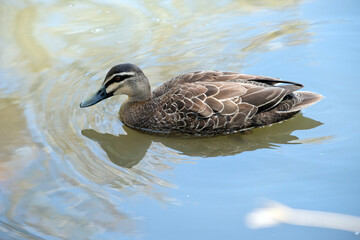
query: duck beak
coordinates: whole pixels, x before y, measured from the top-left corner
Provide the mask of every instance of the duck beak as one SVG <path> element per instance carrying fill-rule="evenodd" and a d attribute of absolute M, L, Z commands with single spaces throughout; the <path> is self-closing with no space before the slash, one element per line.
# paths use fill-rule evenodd
<path fill-rule="evenodd" d="M 91 106 L 113 95 L 111 94 L 106 93 L 105 86 L 102 86 L 96 93 L 88 97 L 82 102 L 80 103 L 80 107 L 83 108 Z"/>

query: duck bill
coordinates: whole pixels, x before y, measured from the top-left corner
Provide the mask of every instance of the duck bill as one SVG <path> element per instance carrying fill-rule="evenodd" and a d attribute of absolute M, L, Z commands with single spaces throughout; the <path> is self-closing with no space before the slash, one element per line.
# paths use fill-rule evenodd
<path fill-rule="evenodd" d="M 94 94 L 88 97 L 82 102 L 80 103 L 80 107 L 83 108 L 88 107 L 94 105 L 99 102 L 113 95 L 111 94 L 106 93 L 105 87 L 103 86 Z"/>

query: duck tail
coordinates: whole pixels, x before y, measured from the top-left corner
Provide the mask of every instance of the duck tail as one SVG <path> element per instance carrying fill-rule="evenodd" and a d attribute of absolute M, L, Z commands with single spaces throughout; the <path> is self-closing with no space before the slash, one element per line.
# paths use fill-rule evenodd
<path fill-rule="evenodd" d="M 313 92 L 305 91 L 296 91 L 294 93 L 300 101 L 293 106 L 288 112 L 296 112 L 308 107 L 316 103 L 322 99 L 324 97 L 321 95 Z"/>

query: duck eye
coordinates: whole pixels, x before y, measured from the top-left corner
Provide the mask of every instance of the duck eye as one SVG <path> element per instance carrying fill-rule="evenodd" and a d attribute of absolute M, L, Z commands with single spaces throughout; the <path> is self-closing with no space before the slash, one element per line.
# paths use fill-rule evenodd
<path fill-rule="evenodd" d="M 115 79 L 115 81 L 120 81 L 121 80 L 120 76 L 116 76 Z"/>

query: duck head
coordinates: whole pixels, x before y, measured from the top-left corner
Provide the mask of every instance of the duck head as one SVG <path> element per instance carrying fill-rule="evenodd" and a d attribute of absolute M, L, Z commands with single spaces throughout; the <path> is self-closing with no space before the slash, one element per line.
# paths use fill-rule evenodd
<path fill-rule="evenodd" d="M 105 99 L 116 95 L 120 95 L 124 94 L 128 96 L 128 101 L 143 101 L 147 100 L 151 98 L 151 90 L 150 85 L 146 76 L 138 66 L 128 63 L 117 65 L 111 68 L 107 74 L 99 90 L 94 94 L 90 96 L 80 103 L 80 107 L 83 108 L 91 106 Z"/>

